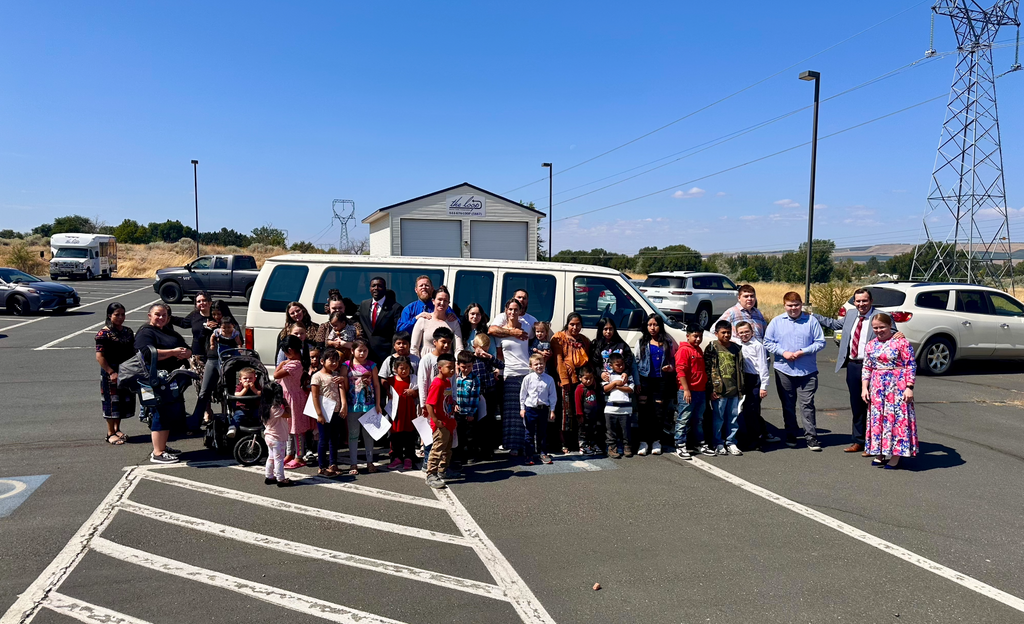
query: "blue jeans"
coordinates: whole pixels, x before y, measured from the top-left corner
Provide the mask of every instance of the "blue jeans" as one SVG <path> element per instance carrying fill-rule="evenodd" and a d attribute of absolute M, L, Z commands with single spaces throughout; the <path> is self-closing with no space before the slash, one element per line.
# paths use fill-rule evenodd
<path fill-rule="evenodd" d="M 258 410 L 254 409 L 250 410 L 236 409 L 229 419 L 229 424 L 237 427 L 244 426 L 256 426 L 260 421 Z"/>
<path fill-rule="evenodd" d="M 545 453 L 546 432 L 548 425 L 549 409 L 545 406 L 539 406 L 537 407 L 525 407 L 525 417 L 524 422 L 526 430 L 525 437 L 525 452 L 524 456 L 529 459 L 532 455 Z"/>
<path fill-rule="evenodd" d="M 739 404 L 739 396 L 733 397 L 723 397 L 712 400 L 713 431 L 712 429 L 713 442 L 716 447 L 723 444 L 723 424 L 726 428 L 725 444 L 730 445 L 735 444 L 738 430 Z"/>
<path fill-rule="evenodd" d="M 677 394 L 678 409 L 676 417 L 674 434 L 676 448 L 687 448 L 687 441 L 689 430 L 693 429 L 699 444 L 704 444 L 704 435 L 702 418 L 706 407 L 706 396 L 704 391 L 691 391 L 691 403 L 686 403 L 684 391 L 679 390 Z"/>
<path fill-rule="evenodd" d="M 341 418 L 339 413 L 334 413 L 330 422 L 321 423 L 317 422 L 318 436 L 318 464 L 320 468 L 325 468 L 336 465 L 336 460 L 340 428 L 345 419 Z"/>

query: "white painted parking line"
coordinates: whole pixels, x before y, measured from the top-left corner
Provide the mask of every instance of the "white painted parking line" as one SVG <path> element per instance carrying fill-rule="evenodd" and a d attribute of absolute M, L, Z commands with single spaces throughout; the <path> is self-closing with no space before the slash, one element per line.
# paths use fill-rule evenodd
<path fill-rule="evenodd" d="M 334 480 L 313 475 L 308 475 L 291 472 L 288 476 L 292 481 L 305 480 L 313 482 L 322 487 L 404 503 L 440 509 L 445 507 L 436 500 L 394 492 L 377 488 L 373 488 L 345 482 L 338 482 Z M 265 474 L 265 468 L 257 466 L 247 467 L 236 465 L 230 466 L 235 469 L 253 473 Z"/>
<path fill-rule="evenodd" d="M 341 523 L 413 537 L 467 547 L 472 545 L 470 541 L 460 536 L 365 518 L 349 514 L 325 510 L 246 493 L 176 477 L 154 471 L 148 471 L 138 473 L 144 479 L 203 493 L 265 507 L 281 511 L 300 514 Z"/>
<path fill-rule="evenodd" d="M 79 335 L 92 332 L 97 330 L 104 325 L 104 321 L 72 333 L 52 341 L 34 349 L 36 351 L 54 349 L 54 345 L 61 343 Z M 158 301 L 158 299 L 142 305 L 126 312 L 128 314 L 147 308 Z M 57 348 L 62 350 L 88 348 L 84 347 L 72 346 L 74 347 L 65 347 Z"/>
<path fill-rule="evenodd" d="M 413 567 L 323 548 L 252 532 L 144 505 L 126 500 L 120 505 L 124 511 L 185 528 L 204 532 L 248 544 L 295 555 L 331 562 L 450 588 L 498 600 L 508 600 L 501 588 L 495 585 Z"/>
<path fill-rule="evenodd" d="M 859 529 L 855 527 L 763 488 L 699 459 L 684 460 L 671 457 L 679 462 L 704 471 L 753 494 L 896 557 L 1019 611 L 1024 612 L 1024 600 L 968 576 Z"/>
<path fill-rule="evenodd" d="M 149 622 L 66 596 L 56 592 L 51 592 L 44 604 L 46 608 L 79 621 L 91 624 L 99 623 L 116 624 L 149 624 Z"/>
<path fill-rule="evenodd" d="M 92 549 L 113 558 L 154 570 L 241 594 L 281 607 L 334 622 L 349 624 L 377 623 L 382 624 L 403 624 L 399 621 L 270 586 L 187 564 L 129 547 L 120 545 L 101 537 L 93 539 Z"/>
<path fill-rule="evenodd" d="M 114 299 L 145 290 L 152 287 L 150 286 L 145 287 L 130 291 L 104 299 L 86 304 L 81 305 L 72 309 L 77 310 L 88 307 Z M 4 330 L 8 330 L 45 320 L 55 318 L 54 316 L 44 316 L 3 328 Z M 58 316 L 57 318 L 63 318 Z"/>

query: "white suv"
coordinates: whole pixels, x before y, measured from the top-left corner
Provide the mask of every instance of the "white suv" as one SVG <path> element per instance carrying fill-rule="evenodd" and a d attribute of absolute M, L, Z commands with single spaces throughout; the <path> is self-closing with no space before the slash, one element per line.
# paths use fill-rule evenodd
<path fill-rule="evenodd" d="M 652 273 L 648 275 L 640 289 L 652 303 L 658 306 L 661 311 L 679 321 L 694 321 L 708 331 L 712 322 L 737 302 L 737 287 L 727 276 L 717 273 L 708 273 L 685 271 Z"/>
<path fill-rule="evenodd" d="M 892 316 L 900 331 L 904 333 L 914 348 L 921 372 L 938 375 L 949 372 L 952 362 L 959 359 L 1001 359 L 1024 358 L 1024 304 L 1003 292 L 990 287 L 958 283 L 886 282 L 867 287 L 872 293 L 874 305 Z M 853 310 L 852 298 L 840 312 L 841 317 Z"/>

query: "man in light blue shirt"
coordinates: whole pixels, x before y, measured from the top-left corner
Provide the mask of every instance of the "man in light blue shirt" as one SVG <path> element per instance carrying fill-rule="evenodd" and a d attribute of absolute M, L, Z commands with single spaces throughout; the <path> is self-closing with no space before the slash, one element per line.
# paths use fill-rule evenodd
<path fill-rule="evenodd" d="M 813 451 L 822 451 L 816 435 L 816 417 L 814 397 L 818 382 L 817 375 L 816 353 L 824 348 L 825 342 L 823 331 L 817 320 L 803 312 L 802 298 L 795 292 L 789 292 L 784 295 L 785 315 L 776 316 L 769 324 L 765 332 L 764 348 L 774 356 L 777 387 L 782 404 L 786 433 L 786 445 L 792 448 L 796 446 L 797 429 L 796 408 L 799 403 L 801 420 L 808 448 Z"/>

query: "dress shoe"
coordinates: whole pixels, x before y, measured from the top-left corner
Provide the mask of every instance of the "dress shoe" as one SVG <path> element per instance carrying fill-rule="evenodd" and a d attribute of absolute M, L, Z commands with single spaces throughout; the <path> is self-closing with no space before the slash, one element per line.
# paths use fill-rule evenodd
<path fill-rule="evenodd" d="M 864 447 L 859 443 L 854 443 L 844 449 L 844 452 L 851 453 L 863 451 Z"/>

